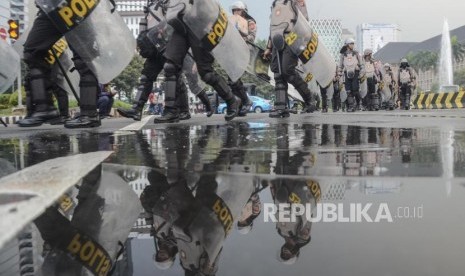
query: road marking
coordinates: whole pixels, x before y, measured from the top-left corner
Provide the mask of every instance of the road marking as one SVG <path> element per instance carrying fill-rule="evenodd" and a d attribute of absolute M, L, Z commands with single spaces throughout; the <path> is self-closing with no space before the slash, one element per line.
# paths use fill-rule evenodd
<path fill-rule="evenodd" d="M 154 115 L 152 115 L 144 117 L 141 121 L 137 122 L 136 122 L 125 127 L 120 129 L 120 131 L 138 131 L 142 129 L 147 123 L 147 122 L 155 117 Z"/>

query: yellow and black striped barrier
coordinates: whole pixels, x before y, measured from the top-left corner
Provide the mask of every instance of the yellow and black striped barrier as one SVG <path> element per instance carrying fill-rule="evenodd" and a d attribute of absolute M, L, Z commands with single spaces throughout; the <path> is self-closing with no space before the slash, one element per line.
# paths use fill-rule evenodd
<path fill-rule="evenodd" d="M 419 93 L 413 101 L 413 105 L 415 109 L 442 109 L 465 108 L 465 91 L 461 91 L 459 92 L 435 93 L 431 92 L 425 93 L 423 92 Z"/>

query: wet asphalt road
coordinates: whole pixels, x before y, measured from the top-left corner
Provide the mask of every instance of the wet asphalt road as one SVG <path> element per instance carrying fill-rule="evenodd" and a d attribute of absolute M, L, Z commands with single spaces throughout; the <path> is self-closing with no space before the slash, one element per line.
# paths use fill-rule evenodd
<path fill-rule="evenodd" d="M 115 275 L 184 275 L 184 271 L 205 265 L 205 256 L 210 256 L 210 275 L 251 275 L 463 275 L 465 266 L 462 260 L 465 246 L 465 216 L 463 212 L 465 192 L 465 113 L 460 110 L 340 113 L 295 115 L 283 120 L 268 119 L 267 114 L 254 114 L 226 123 L 220 114 L 208 119 L 200 115 L 180 124 L 154 125 L 151 120 L 144 126 L 138 125 L 125 130 L 133 121 L 117 118 L 103 121 L 102 127 L 97 129 L 67 130 L 60 126 L 43 126 L 39 128 L 21 129 L 15 126 L 0 129 L 0 177 L 54 158 L 98 151 L 115 151 L 104 162 L 66 193 L 71 205 L 60 203 L 60 213 L 50 211 L 39 217 L 34 226 L 28 225 L 19 237 L 30 234 L 33 270 L 38 275 L 49 275 L 50 268 L 54 268 L 56 275 L 81 271 L 83 266 L 78 257 L 65 267 L 59 265 L 60 261 L 67 260 L 65 235 L 76 232 L 91 236 L 112 255 L 111 239 L 124 241 L 123 236 L 128 236 L 125 253 L 115 265 Z M 345 215 L 354 204 L 371 204 L 370 216 L 375 217 L 379 206 L 388 206 L 393 221 L 311 222 L 300 216 L 297 223 L 265 222 L 267 204 L 288 203 L 313 204 L 317 203 L 341 204 Z M 155 250 L 150 221 L 146 219 L 152 216 L 159 235 L 166 232 L 172 247 L 178 251 L 173 266 L 163 271 L 152 261 Z M 0 251 L 0 275 L 15 275 L 16 267 L 21 268 L 21 257 L 14 257 L 22 238 L 17 238 Z M 102 187 L 126 183 L 136 195 L 120 198 L 125 192 L 111 196 Z M 239 228 L 237 221 L 259 205 L 262 212 L 251 220 L 253 227 Z M 218 197 L 231 216 L 233 224 L 214 212 Z M 10 206 L 16 202 L 0 194 L 0 207 Z M 114 227 L 105 227 L 112 217 L 116 217 Z M 135 216 L 130 216 L 131 205 L 137 211 Z M 26 201 L 28 197 L 19 197 L 17 201 Z M 43 238 L 48 246 L 43 250 Z"/>

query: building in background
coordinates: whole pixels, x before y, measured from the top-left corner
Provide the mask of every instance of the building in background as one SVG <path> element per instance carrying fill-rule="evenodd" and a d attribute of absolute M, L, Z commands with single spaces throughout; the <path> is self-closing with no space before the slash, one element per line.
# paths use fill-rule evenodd
<path fill-rule="evenodd" d="M 144 12 L 144 7 L 147 3 L 146 1 L 132 0 L 116 0 L 117 10 L 122 17 L 124 21 L 135 37 L 139 35 L 140 30 L 139 29 L 139 24 L 141 19 L 145 16 L 143 10 Z"/>
<path fill-rule="evenodd" d="M 423 51 L 434 52 L 439 54 L 440 52 L 442 34 L 438 35 L 421 42 L 401 42 L 389 43 L 374 55 L 374 59 L 380 60 L 384 63 L 391 63 L 396 70 L 400 62 L 401 58 L 406 57 L 410 53 L 414 54 Z M 436 70 L 432 69 L 425 72 L 414 66 L 412 66 L 418 74 L 417 82 L 419 88 L 423 91 L 428 91 L 435 87 L 439 88 L 439 77 Z M 465 44 L 465 25 L 450 31 L 450 37 L 456 37 L 459 44 Z M 453 70 L 454 72 L 465 69 L 465 60 L 458 62 L 453 59 Z"/>
<path fill-rule="evenodd" d="M 7 28 L 8 26 L 7 21 L 9 20 L 10 14 L 10 1 L 8 0 L 0 0 L 0 28 L 4 28 L 5 30 L 9 29 Z"/>
<path fill-rule="evenodd" d="M 10 0 L 10 19 L 12 19 L 19 20 L 20 30 L 20 34 L 22 34 L 29 26 L 29 2 L 33 0 Z"/>
<path fill-rule="evenodd" d="M 397 24 L 372 24 L 364 23 L 357 26 L 357 37 L 356 42 L 357 48 L 359 52 L 363 52 L 363 50 L 370 48 L 375 53 L 386 45 L 390 42 L 396 42 L 400 41 L 400 30 Z"/>
<path fill-rule="evenodd" d="M 310 23 L 312 27 L 317 33 L 322 40 L 324 44 L 331 54 L 337 63 L 339 59 L 339 52 L 341 47 L 343 43 L 342 34 L 342 25 L 341 20 L 337 19 L 311 19 Z"/>

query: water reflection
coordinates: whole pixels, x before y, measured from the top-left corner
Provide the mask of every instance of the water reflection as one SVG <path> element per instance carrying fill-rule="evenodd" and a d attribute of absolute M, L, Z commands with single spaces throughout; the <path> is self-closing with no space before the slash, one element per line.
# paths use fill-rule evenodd
<path fill-rule="evenodd" d="M 289 264 L 299 265 L 304 254 L 314 254 L 311 244 L 323 237 L 317 235 L 319 224 L 312 225 L 305 213 L 293 222 L 277 222 L 264 225 L 273 232 L 255 226 L 264 224 L 261 216 L 264 203 L 308 204 L 314 206 L 319 202 L 341 202 L 358 192 L 357 196 L 401 195 L 410 181 L 414 183 L 418 177 L 428 176 L 437 181 L 446 179 L 447 193 L 451 195 L 451 187 L 456 173 L 462 171 L 454 160 L 463 160 L 460 149 L 463 145 L 463 134 L 448 130 L 445 136 L 434 130 L 375 128 L 335 125 L 289 124 L 274 125 L 234 122 L 224 126 L 197 126 L 179 125 L 147 130 L 130 135 L 86 133 L 75 136 L 48 133 L 35 135 L 23 140 L 1 141 L 0 165 L 5 175 L 52 158 L 80 153 L 111 149 L 116 153 L 64 195 L 57 204 L 50 208 L 19 236 L 30 233 L 34 244 L 33 257 L 29 258 L 33 265 L 33 271 L 43 275 L 75 275 L 83 271 L 104 275 L 112 270 L 114 275 L 145 275 L 161 273 L 165 275 L 217 275 L 224 269 L 231 269 L 231 260 L 223 254 L 235 243 L 248 250 L 248 236 L 258 237 L 254 250 L 264 262 L 277 257 L 280 265 Z M 265 233 L 262 238 L 270 243 L 271 250 L 260 249 L 262 241 L 257 231 Z M 267 269 L 267 275 L 278 275 L 275 271 Z"/>

